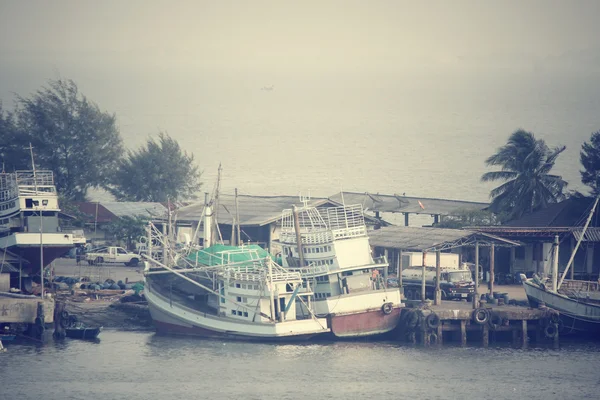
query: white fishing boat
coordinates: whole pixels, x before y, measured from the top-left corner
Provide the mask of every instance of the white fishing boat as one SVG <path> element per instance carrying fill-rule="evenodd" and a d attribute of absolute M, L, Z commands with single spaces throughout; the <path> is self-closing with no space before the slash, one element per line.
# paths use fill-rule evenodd
<path fill-rule="evenodd" d="M 563 333 L 578 332 L 600 334 L 600 282 L 574 280 L 564 279 L 572 265 L 576 253 L 584 237 L 600 197 L 594 203 L 585 225 L 573 250 L 567 265 L 559 278 L 558 253 L 559 244 L 558 237 L 555 238 L 553 257 L 553 271 L 550 278 L 542 278 L 536 275 L 528 280 L 525 275 L 521 274 L 523 285 L 530 304 L 537 307 L 542 304 L 559 312 Z"/>
<path fill-rule="evenodd" d="M 314 294 L 302 286 L 304 282 L 299 272 L 286 270 L 276 263 L 266 251 L 257 246 L 240 246 L 210 245 L 212 221 L 208 220 L 212 213 L 207 205 L 204 240 L 208 247 L 192 252 L 175 252 L 166 234 L 159 233 L 154 226 L 150 225 L 148 245 L 159 244 L 164 250 L 160 253 L 151 251 L 147 254 L 165 254 L 162 258 L 146 256 L 144 273 L 145 287 L 144 291 L 155 326 L 159 332 L 167 333 L 250 340 L 303 340 L 328 333 L 327 320 L 316 316 L 310 304 L 310 298 Z"/>
<path fill-rule="evenodd" d="M 310 295 L 309 300 L 306 304 L 311 304 L 317 316 L 327 318 L 327 326 L 336 337 L 343 338 L 361 337 L 382 334 L 390 331 L 396 327 L 399 321 L 402 304 L 398 288 L 388 288 L 384 277 L 387 273 L 388 263 L 385 257 L 372 258 L 362 206 L 354 205 L 326 208 L 308 207 L 306 200 L 303 208 L 283 210 L 280 236 L 277 242 L 282 250 L 282 265 L 290 272 L 300 273 L 305 283 L 301 290 Z"/>

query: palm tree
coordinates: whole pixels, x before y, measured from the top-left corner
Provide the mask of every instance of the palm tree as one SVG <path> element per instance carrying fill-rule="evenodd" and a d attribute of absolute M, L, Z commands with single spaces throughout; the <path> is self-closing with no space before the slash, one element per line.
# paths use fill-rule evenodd
<path fill-rule="evenodd" d="M 550 149 L 542 139 L 536 139 L 532 133 L 522 130 L 517 130 L 509 138 L 507 143 L 485 161 L 487 166 L 501 166 L 501 171 L 487 172 L 480 179 L 485 182 L 498 180 L 506 182 L 489 192 L 492 202 L 490 209 L 497 213 L 506 213 L 510 219 L 516 219 L 527 213 L 533 212 L 546 207 L 551 203 L 556 203 L 564 198 L 563 190 L 568 184 L 559 176 L 549 174 L 559 154 L 565 150 L 566 146 L 561 146 Z"/>

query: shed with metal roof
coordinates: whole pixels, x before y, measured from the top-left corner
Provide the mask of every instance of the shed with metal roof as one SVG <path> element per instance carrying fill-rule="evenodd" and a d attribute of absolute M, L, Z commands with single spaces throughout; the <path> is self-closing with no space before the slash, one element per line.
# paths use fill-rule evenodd
<path fill-rule="evenodd" d="M 439 217 L 458 215 L 463 212 L 484 210 L 489 207 L 489 203 L 421 197 L 416 197 L 394 194 L 375 194 L 367 192 L 362 193 L 352 192 L 340 192 L 330 197 L 330 199 L 341 202 L 342 200 L 350 204 L 362 204 L 364 208 L 374 212 L 377 216 L 381 213 L 403 213 L 405 217 L 405 226 L 409 226 L 409 214 L 419 214 L 430 215 L 434 217 L 434 223 L 439 222 Z"/>

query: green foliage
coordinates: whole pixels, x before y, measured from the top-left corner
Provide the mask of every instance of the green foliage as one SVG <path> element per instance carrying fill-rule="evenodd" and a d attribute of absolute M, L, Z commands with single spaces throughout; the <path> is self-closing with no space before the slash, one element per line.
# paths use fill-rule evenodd
<path fill-rule="evenodd" d="M 500 217 L 490 211 L 484 210 L 459 210 L 454 215 L 448 216 L 444 216 L 443 220 L 436 224 L 435 227 L 444 228 L 459 229 L 468 226 L 479 226 L 498 225 L 501 221 Z"/>
<path fill-rule="evenodd" d="M 33 146 L 36 168 L 53 170 L 57 190 L 68 199 L 80 201 L 84 201 L 88 188 L 105 185 L 123 153 L 122 140 L 116 124 L 115 116 L 100 111 L 97 105 L 89 101 L 79 93 L 77 86 L 72 80 L 49 80 L 48 86 L 39 90 L 29 98 L 18 97 L 18 106 L 15 112 L 16 127 L 19 133 L 17 138 L 6 136 L 1 137 L 3 144 L 12 146 L 17 160 L 11 162 L 14 168 L 31 168 L 28 147 L 30 142 Z"/>
<path fill-rule="evenodd" d="M 600 194 L 600 130 L 591 134 L 590 142 L 584 142 L 580 154 L 580 160 L 584 169 L 580 171 L 583 183 L 592 189 L 592 195 L 596 196 Z"/>
<path fill-rule="evenodd" d="M 17 127 L 14 114 L 9 112 L 5 112 L 0 102 L 0 159 L 6 172 L 11 172 L 17 169 L 23 169 L 28 168 L 28 161 L 30 159 L 26 150 L 28 143 Z"/>
<path fill-rule="evenodd" d="M 126 158 L 121 161 L 107 190 L 120 201 L 138 201 L 161 202 L 191 199 L 195 198 L 201 186 L 199 179 L 201 174 L 194 164 L 194 157 L 181 149 L 177 141 L 161 131 L 158 136 L 158 141 L 148 139 L 146 145 L 135 151 L 129 151 Z"/>
<path fill-rule="evenodd" d="M 533 212 L 546 207 L 551 203 L 556 203 L 564 198 L 563 190 L 568 184 L 559 176 L 549 174 L 558 156 L 565 150 L 566 146 L 561 146 L 550 149 L 542 139 L 535 139 L 533 134 L 520 129 L 510 136 L 507 143 L 485 161 L 487 166 L 501 166 L 501 171 L 487 172 L 481 178 L 483 182 L 499 180 L 506 182 L 489 192 L 492 199 L 490 210 L 497 213 L 506 213 L 510 219 L 516 219 L 527 213 Z"/>
<path fill-rule="evenodd" d="M 150 218 L 138 216 L 123 216 L 110 223 L 103 226 L 103 228 L 107 234 L 113 237 L 114 239 L 124 241 L 127 243 L 127 248 L 131 249 L 134 242 L 137 242 L 140 237 L 146 237 L 146 227 Z"/>

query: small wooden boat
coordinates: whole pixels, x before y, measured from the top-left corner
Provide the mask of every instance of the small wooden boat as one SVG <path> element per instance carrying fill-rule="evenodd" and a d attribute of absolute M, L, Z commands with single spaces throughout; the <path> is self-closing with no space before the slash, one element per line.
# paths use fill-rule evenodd
<path fill-rule="evenodd" d="M 0 334 L 0 341 L 5 341 L 3 342 L 9 341 L 13 341 L 16 337 L 16 335 L 12 334 Z"/>
<path fill-rule="evenodd" d="M 77 339 L 89 340 L 96 339 L 103 327 L 93 327 L 76 326 L 72 327 L 65 328 L 66 337 Z"/>

